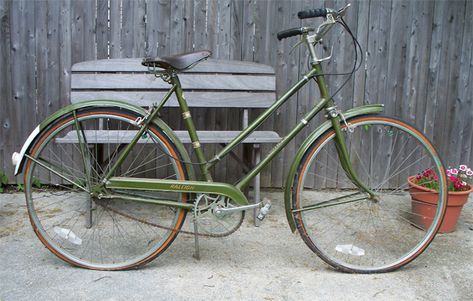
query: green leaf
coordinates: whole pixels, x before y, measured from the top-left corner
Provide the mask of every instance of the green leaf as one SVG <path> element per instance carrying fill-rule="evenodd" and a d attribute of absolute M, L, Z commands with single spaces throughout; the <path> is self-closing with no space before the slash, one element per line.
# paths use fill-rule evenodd
<path fill-rule="evenodd" d="M 4 192 L 4 188 L 8 183 L 8 178 L 4 172 L 2 171 L 0 171 L 0 193 L 3 193 Z"/>
<path fill-rule="evenodd" d="M 18 184 L 17 187 L 17 191 L 22 192 L 24 192 L 24 185 L 22 184 Z"/>
<path fill-rule="evenodd" d="M 33 176 L 32 181 L 32 186 L 34 187 L 41 188 L 42 184 L 41 182 L 37 177 Z"/>
<path fill-rule="evenodd" d="M 0 172 L 0 186 L 2 186 L 8 184 L 8 177 L 2 172 Z"/>

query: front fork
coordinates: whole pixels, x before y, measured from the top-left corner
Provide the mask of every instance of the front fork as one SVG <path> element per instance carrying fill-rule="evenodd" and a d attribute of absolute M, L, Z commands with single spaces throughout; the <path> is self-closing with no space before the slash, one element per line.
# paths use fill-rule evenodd
<path fill-rule="evenodd" d="M 376 199 L 375 193 L 360 180 L 353 168 L 352 162 L 349 155 L 346 143 L 346 140 L 342 132 L 340 124 L 341 118 L 346 123 L 342 113 L 338 112 L 335 106 L 327 109 L 328 113 L 328 117 L 330 118 L 333 128 L 335 132 L 335 144 L 337 152 L 339 159 L 347 177 L 351 180 L 353 184 L 363 191 L 369 194 L 371 199 Z M 347 126 L 346 130 L 350 133 L 350 124 L 346 124 Z"/>
<path fill-rule="evenodd" d="M 358 177 L 353 168 L 352 162 L 351 162 L 347 148 L 345 138 L 342 133 L 340 123 L 340 118 L 346 123 L 345 119 L 334 103 L 332 98 L 329 93 L 328 87 L 326 83 L 324 73 L 319 62 L 312 66 L 317 71 L 316 80 L 322 98 L 329 99 L 331 100 L 327 103 L 325 109 L 327 112 L 327 117 L 331 122 L 336 135 L 335 138 L 335 144 L 339 159 L 347 176 L 353 183 L 356 186 L 363 191 L 369 194 L 371 199 L 376 199 L 375 193 L 364 184 Z M 347 124 L 347 130 L 351 130 Z"/>

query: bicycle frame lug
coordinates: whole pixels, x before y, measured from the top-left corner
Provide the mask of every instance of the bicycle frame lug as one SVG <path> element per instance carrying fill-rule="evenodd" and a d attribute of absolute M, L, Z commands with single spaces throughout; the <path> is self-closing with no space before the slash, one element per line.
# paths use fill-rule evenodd
<path fill-rule="evenodd" d="M 182 116 L 184 120 L 190 118 L 191 118 L 191 113 L 188 111 L 185 112 L 184 113 L 183 111 Z"/>
<path fill-rule="evenodd" d="M 339 115 L 340 111 L 337 108 L 337 106 L 334 106 L 326 108 L 327 115 L 326 116 L 326 117 L 335 118 Z"/>

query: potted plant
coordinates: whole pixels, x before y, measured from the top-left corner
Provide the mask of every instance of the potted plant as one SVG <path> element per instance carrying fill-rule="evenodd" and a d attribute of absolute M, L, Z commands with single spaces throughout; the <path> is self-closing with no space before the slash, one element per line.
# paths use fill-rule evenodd
<path fill-rule="evenodd" d="M 416 225 L 426 230 L 431 225 L 436 209 L 436 205 L 438 197 L 438 177 L 432 169 L 428 169 L 420 173 L 408 178 L 409 191 L 412 199 L 411 206 Z M 473 170 L 465 165 L 461 165 L 457 168 L 449 168 L 447 171 L 448 193 L 448 201 L 446 213 L 443 221 L 439 230 L 440 233 L 447 233 L 455 231 L 457 223 L 462 207 L 467 201 L 470 193 L 473 192 Z"/>

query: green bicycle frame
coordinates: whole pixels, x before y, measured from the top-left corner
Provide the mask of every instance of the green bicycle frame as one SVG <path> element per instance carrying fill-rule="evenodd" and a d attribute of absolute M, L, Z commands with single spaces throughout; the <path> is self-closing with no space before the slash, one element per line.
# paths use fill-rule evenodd
<path fill-rule="evenodd" d="M 241 191 L 270 162 L 322 109 L 328 111 L 336 106 L 329 94 L 322 68 L 320 64 L 314 64 L 312 69 L 306 74 L 258 117 L 245 129 L 210 160 L 206 161 L 193 120 L 178 77 L 176 74 L 171 74 L 170 81 L 172 87 L 159 104 L 153 107 L 144 119 L 142 126 L 132 141 L 126 147 L 121 155 L 112 167 L 104 180 L 107 188 L 156 190 L 167 191 L 199 193 L 209 193 L 222 195 L 232 198 L 237 204 L 246 205 L 248 201 Z M 174 92 L 181 110 L 185 125 L 191 139 L 192 145 L 195 151 L 203 178 L 202 181 L 185 181 L 137 179 L 111 177 L 137 142 L 139 138 L 146 130 L 152 120 L 170 97 Z M 315 77 L 322 99 L 312 108 L 305 115 L 289 133 L 277 144 L 261 162 L 254 166 L 252 170 L 233 186 L 228 184 L 212 182 L 210 169 L 229 153 L 266 120 L 271 115 L 308 82 Z M 347 175 L 353 182 L 357 186 L 372 196 L 374 195 L 358 178 L 353 170 L 343 135 L 341 133 L 340 118 L 336 115 L 327 114 L 336 135 L 336 141 L 338 156 Z M 169 205 L 168 201 L 157 200 L 153 203 Z M 360 107 L 360 112 L 366 113 L 371 111 Z M 380 112 L 379 107 L 374 107 L 371 112 Z M 178 205 L 176 201 L 176 207 L 189 207 Z"/>

